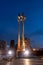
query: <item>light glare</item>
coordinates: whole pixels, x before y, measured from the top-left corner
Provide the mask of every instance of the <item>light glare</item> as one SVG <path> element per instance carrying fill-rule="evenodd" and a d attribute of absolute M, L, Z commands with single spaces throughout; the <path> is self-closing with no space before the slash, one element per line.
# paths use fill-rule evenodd
<path fill-rule="evenodd" d="M 11 49 L 9 52 L 8 50 L 8 54 L 11 55 L 12 53 Z"/>
<path fill-rule="evenodd" d="M 29 55 L 29 51 L 27 50 L 25 50 L 24 55 L 27 56 Z"/>

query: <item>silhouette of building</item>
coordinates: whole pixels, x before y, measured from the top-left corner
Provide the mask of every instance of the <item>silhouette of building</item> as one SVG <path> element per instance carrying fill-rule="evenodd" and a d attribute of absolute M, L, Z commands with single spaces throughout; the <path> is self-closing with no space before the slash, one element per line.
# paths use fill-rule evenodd
<path fill-rule="evenodd" d="M 12 40 L 10 42 L 10 48 L 15 48 L 15 42 L 16 41 Z"/>
<path fill-rule="evenodd" d="M 3 50 L 6 49 L 6 42 L 7 41 L 3 40 L 1 42 L 1 47 Z"/>

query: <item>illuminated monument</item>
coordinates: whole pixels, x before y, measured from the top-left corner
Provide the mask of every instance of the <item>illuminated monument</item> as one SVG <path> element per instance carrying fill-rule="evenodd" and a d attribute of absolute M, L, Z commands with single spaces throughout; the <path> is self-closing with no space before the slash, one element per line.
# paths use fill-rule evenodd
<path fill-rule="evenodd" d="M 24 13 L 21 14 L 23 15 L 18 14 L 18 39 L 17 52 L 17 57 L 18 55 L 23 57 L 25 56 L 22 56 L 24 53 L 27 54 L 31 52 L 32 50 L 30 43 L 27 42 L 30 40 L 25 39 L 24 36 L 24 22 L 26 18 L 24 15 Z M 22 38 L 20 40 L 20 22 L 22 22 Z M 22 44 L 21 42 L 22 40 Z M 27 40 L 27 41 L 26 42 L 26 40 Z"/>
<path fill-rule="evenodd" d="M 26 17 L 25 17 L 23 13 L 22 13 L 21 17 L 19 13 L 18 18 L 18 46 L 17 51 L 19 52 L 20 51 L 24 51 L 25 49 L 24 37 L 24 22 Z M 20 48 L 20 22 L 22 22 L 22 46 Z"/>

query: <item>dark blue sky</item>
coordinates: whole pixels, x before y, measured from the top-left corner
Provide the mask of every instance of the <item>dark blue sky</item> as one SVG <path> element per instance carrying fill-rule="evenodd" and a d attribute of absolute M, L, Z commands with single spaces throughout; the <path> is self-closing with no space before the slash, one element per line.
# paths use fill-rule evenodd
<path fill-rule="evenodd" d="M 8 42 L 12 39 L 14 39 L 16 41 L 17 40 L 18 28 L 18 23 L 17 19 L 18 13 L 20 13 L 24 12 L 25 16 L 26 16 L 26 20 L 24 24 L 25 30 L 25 37 L 26 37 L 30 38 L 32 47 L 37 47 L 35 48 L 39 47 L 37 48 L 42 47 L 43 47 L 43 0 L 0 0 L 0 39 L 2 40 L 3 39 L 7 41 Z M 22 32 L 21 28 L 20 31 Z M 21 26 L 22 26 L 22 25 L 21 24 Z"/>

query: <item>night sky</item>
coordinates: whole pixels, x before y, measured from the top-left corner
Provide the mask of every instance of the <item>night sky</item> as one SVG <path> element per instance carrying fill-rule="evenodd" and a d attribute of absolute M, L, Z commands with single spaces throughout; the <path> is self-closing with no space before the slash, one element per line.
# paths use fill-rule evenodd
<path fill-rule="evenodd" d="M 0 0 L 0 40 L 6 40 L 8 45 L 10 43 L 8 42 L 12 39 L 14 39 L 16 43 L 17 39 L 18 31 L 18 23 L 17 19 L 18 13 L 21 13 L 21 15 L 23 11 L 24 13 L 24 14 L 26 17 L 25 23 L 24 23 L 25 37 L 30 38 L 31 42 L 31 46 L 37 48 L 43 48 L 43 0 Z M 21 29 L 20 27 L 21 34 L 20 32 L 21 35 L 22 32 L 22 24 L 20 24 Z"/>

